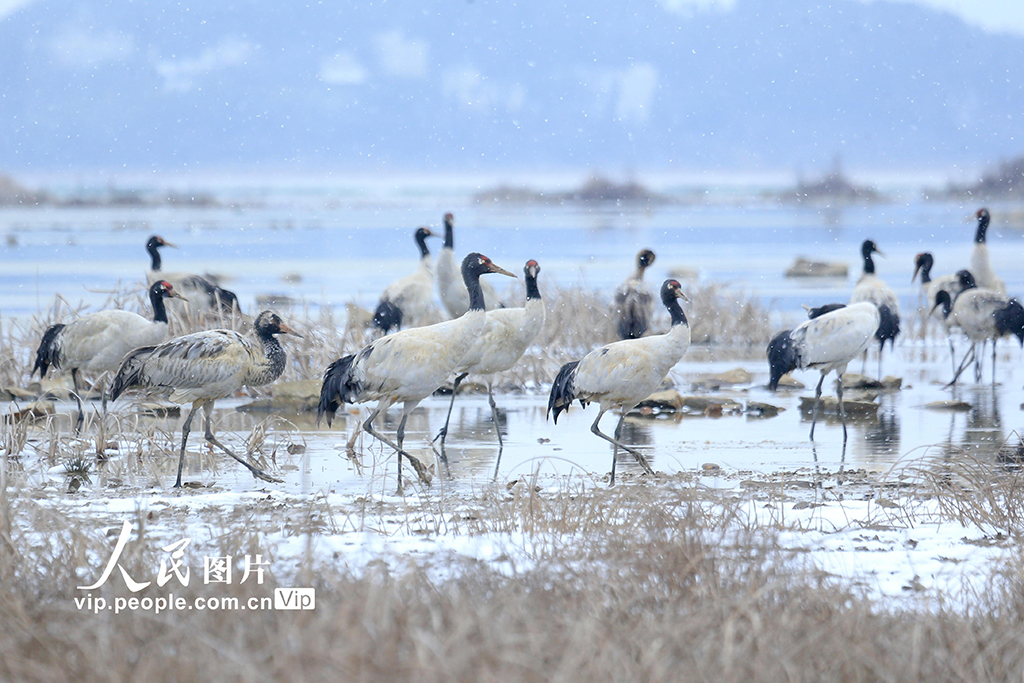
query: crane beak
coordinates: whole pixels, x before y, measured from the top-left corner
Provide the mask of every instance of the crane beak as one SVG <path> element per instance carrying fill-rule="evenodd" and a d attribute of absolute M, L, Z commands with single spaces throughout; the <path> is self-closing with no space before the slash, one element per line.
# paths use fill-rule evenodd
<path fill-rule="evenodd" d="M 690 302 L 689 298 L 686 295 L 681 289 L 677 289 L 675 292 L 676 297 L 680 299 L 689 304 Z"/>
<path fill-rule="evenodd" d="M 169 242 L 165 240 L 162 240 L 161 246 L 171 247 L 174 248 L 178 248 L 178 245 Z"/>
<path fill-rule="evenodd" d="M 178 291 L 172 289 L 169 293 L 169 297 L 177 298 L 183 301 L 188 302 L 188 299 L 183 296 L 177 292 Z"/>
<path fill-rule="evenodd" d="M 916 280 L 918 273 L 921 269 L 921 265 L 919 264 L 918 264 L 913 274 L 912 279 L 912 283 Z"/>
<path fill-rule="evenodd" d="M 289 334 L 300 338 L 304 338 L 303 336 L 282 322 L 279 326 L 279 332 L 285 334 Z"/>
<path fill-rule="evenodd" d="M 488 272 L 501 274 L 515 278 L 518 278 L 515 274 L 504 269 L 495 264 L 491 263 L 488 266 Z"/>
<path fill-rule="evenodd" d="M 884 258 L 887 258 L 885 254 L 880 250 L 876 248 L 875 251 L 875 253 Z"/>

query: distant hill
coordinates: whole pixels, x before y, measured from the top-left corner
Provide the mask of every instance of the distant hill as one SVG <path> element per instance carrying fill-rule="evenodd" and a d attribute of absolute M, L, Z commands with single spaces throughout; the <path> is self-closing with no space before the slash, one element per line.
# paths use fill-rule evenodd
<path fill-rule="evenodd" d="M 315 168 L 425 170 L 466 170 L 490 168 L 821 168 L 840 152 L 848 166 L 877 168 L 981 163 L 1024 151 L 1019 130 L 1024 103 L 1024 38 L 990 35 L 951 16 L 906 3 L 802 0 L 738 0 L 731 10 L 676 14 L 655 1 L 568 0 L 558 3 L 513 3 L 502 0 L 395 0 L 359 3 L 239 3 L 229 0 L 195 3 L 59 0 L 36 0 L 0 22 L 0 170 L 88 168 L 182 170 L 192 168 Z"/>

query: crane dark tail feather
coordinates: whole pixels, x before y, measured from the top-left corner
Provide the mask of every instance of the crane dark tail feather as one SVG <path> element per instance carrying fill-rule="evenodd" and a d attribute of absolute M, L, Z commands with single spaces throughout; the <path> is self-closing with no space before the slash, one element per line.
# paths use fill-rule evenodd
<path fill-rule="evenodd" d="M 786 330 L 777 334 L 770 342 L 767 348 L 767 357 L 769 362 L 770 372 L 769 388 L 773 391 L 777 390 L 778 384 L 782 376 L 797 368 L 799 363 L 799 353 L 791 338 L 791 330 Z"/>
<path fill-rule="evenodd" d="M 389 301 L 381 301 L 378 305 L 374 313 L 373 320 L 373 325 L 382 330 L 384 334 L 388 334 L 392 328 L 397 329 L 401 328 L 403 315 L 401 309 Z"/>
<path fill-rule="evenodd" d="M 879 341 L 880 352 L 888 340 L 892 349 L 894 348 L 895 338 L 899 335 L 900 329 L 900 317 L 887 306 L 883 304 L 878 306 L 880 322 L 875 334 L 875 338 Z"/>
<path fill-rule="evenodd" d="M 223 312 L 229 314 L 237 310 L 240 312 L 240 306 L 238 302 L 237 295 L 232 291 L 217 287 L 215 293 L 215 297 Z"/>
<path fill-rule="evenodd" d="M 1023 348 L 1024 346 L 1024 307 L 1018 299 L 1012 298 L 1005 307 L 995 311 L 994 315 L 997 331 L 1000 336 L 1011 334 L 1017 337 Z"/>
<path fill-rule="evenodd" d="M 152 346 L 138 347 L 125 355 L 111 383 L 109 390 L 109 401 L 114 401 L 128 388 L 145 384 L 142 375 L 146 359 L 156 347 Z"/>
<path fill-rule="evenodd" d="M 567 411 L 572 402 L 576 398 L 574 383 L 576 371 L 580 361 L 573 361 L 563 365 L 555 379 L 550 390 L 548 407 L 546 416 L 553 412 L 555 425 L 561 412 Z"/>
<path fill-rule="evenodd" d="M 830 303 L 817 307 L 809 308 L 807 309 L 808 319 L 815 319 L 827 313 L 844 308 L 847 304 L 837 303 Z"/>
<path fill-rule="evenodd" d="M 326 370 L 323 379 L 317 413 L 318 425 L 326 414 L 327 425 L 330 426 L 337 411 L 343 403 L 350 401 L 359 390 L 359 386 L 352 376 L 352 368 L 355 358 L 354 353 L 335 360 Z"/>
<path fill-rule="evenodd" d="M 61 367 L 61 359 L 56 343 L 59 333 L 65 328 L 65 324 L 55 324 L 47 329 L 44 334 L 37 350 L 35 364 L 30 377 L 38 370 L 40 371 L 40 378 L 45 378 L 47 372 L 50 365 L 57 369 Z"/>

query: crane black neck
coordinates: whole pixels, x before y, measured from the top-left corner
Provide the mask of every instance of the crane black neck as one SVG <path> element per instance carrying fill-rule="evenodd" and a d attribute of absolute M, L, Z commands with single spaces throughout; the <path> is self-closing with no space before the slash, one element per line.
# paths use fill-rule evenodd
<path fill-rule="evenodd" d="M 157 245 L 151 242 L 147 244 L 147 251 L 151 257 L 151 270 L 158 273 L 161 269 L 162 262 Z"/>
<path fill-rule="evenodd" d="M 952 309 L 952 298 L 946 290 L 941 290 L 936 296 L 936 301 L 937 305 L 941 306 L 943 318 L 948 318 Z"/>
<path fill-rule="evenodd" d="M 875 274 L 875 267 L 870 250 L 865 250 L 863 254 L 863 258 L 864 262 L 863 271 L 866 274 Z"/>
<path fill-rule="evenodd" d="M 444 242 L 443 247 L 449 249 L 454 249 L 453 221 L 447 218 L 444 221 L 445 229 Z"/>
<path fill-rule="evenodd" d="M 484 295 L 479 281 L 480 273 L 472 271 L 464 274 L 464 283 L 466 284 L 470 299 L 469 306 L 469 311 L 485 311 L 485 306 Z"/>
<path fill-rule="evenodd" d="M 426 235 L 422 233 L 416 233 L 415 240 L 420 250 L 421 256 L 421 260 L 429 256 L 429 251 L 426 245 Z"/>
<path fill-rule="evenodd" d="M 538 286 L 536 277 L 527 271 L 525 275 L 526 291 L 526 300 L 541 300 L 541 295 Z"/>
<path fill-rule="evenodd" d="M 978 220 L 978 225 L 974 241 L 977 244 L 986 244 L 986 234 L 988 226 L 989 226 L 990 218 L 989 214 L 985 213 L 980 216 Z"/>
<path fill-rule="evenodd" d="M 155 285 L 149 292 L 151 303 L 154 313 L 154 322 L 159 323 L 168 323 L 166 308 L 164 298 L 162 293 Z"/>
<path fill-rule="evenodd" d="M 683 324 L 689 324 L 677 297 L 673 294 L 667 294 L 663 296 L 663 302 L 670 315 L 672 326 Z"/>

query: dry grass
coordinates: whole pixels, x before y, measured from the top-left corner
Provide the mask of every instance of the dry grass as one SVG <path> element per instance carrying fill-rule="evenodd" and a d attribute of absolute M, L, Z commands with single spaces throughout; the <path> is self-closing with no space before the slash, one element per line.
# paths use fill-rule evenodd
<path fill-rule="evenodd" d="M 27 499 L 0 500 L 0 678 L 11 680 L 172 680 L 657 681 L 946 681 L 1019 679 L 1024 671 L 1024 582 L 1013 568 L 994 582 L 988 604 L 973 614 L 888 612 L 817 574 L 774 545 L 770 529 L 737 536 L 723 533 L 735 521 L 729 500 L 708 501 L 708 494 L 692 487 L 621 486 L 615 489 L 569 488 L 551 495 L 523 481 L 509 495 L 490 490 L 457 515 L 439 507 L 433 520 L 457 534 L 504 530 L 531 540 L 535 563 L 508 573 L 478 562 L 454 560 L 443 570 L 416 562 L 348 568 L 344 554 L 333 560 L 308 558 L 283 585 L 311 585 L 317 590 L 317 608 L 311 612 L 238 611 L 129 612 L 92 614 L 75 608 L 76 588 L 109 552 L 114 539 L 79 525 Z M 207 549 L 226 556 L 265 551 L 267 520 L 252 508 L 207 516 Z M 313 500 L 308 506 L 278 511 L 273 524 L 309 539 L 345 524 L 343 513 Z M 140 539 L 129 544 L 121 563 L 131 576 L 152 576 L 164 537 L 154 537 L 147 514 L 133 518 Z M 256 589 L 243 585 L 205 587 L 197 580 L 188 588 L 175 587 L 175 595 L 251 598 Z M 129 595 L 113 580 L 101 591 L 109 598 Z M 150 588 L 139 595 L 167 593 Z"/>
<path fill-rule="evenodd" d="M 601 292 L 577 286 L 564 288 L 544 287 L 548 321 L 540 336 L 516 368 L 496 378 L 498 387 L 513 389 L 531 384 L 538 387 L 551 381 L 561 365 L 615 339 L 611 301 Z M 736 356 L 760 356 L 774 328 L 772 311 L 750 293 L 724 285 L 713 283 L 705 285 L 690 284 L 686 290 L 691 302 L 686 307 L 692 330 L 692 343 Z M 281 312 L 304 338 L 288 337 L 284 340 L 290 363 L 283 379 L 319 379 L 327 366 L 340 355 L 356 351 L 372 337 L 364 327 L 339 318 L 334 310 L 326 306 L 313 309 L 308 305 Z M 62 299 L 56 299 L 51 309 L 30 319 L 0 323 L 0 388 L 12 385 L 27 388 L 36 348 L 46 328 L 55 323 L 68 322 L 89 311 L 72 307 Z M 191 319 L 172 309 L 169 314 L 172 336 L 215 327 L 249 330 L 249 319 L 212 314 L 202 319 Z M 149 316 L 149 304 L 140 285 L 113 293 L 100 309 L 121 308 Z M 668 314 L 659 309 L 652 327 L 655 334 L 668 330 Z M 526 294 L 520 290 L 509 295 L 512 300 L 521 301 Z M 58 383 L 69 386 L 71 378 L 58 375 Z M 442 320 L 439 311 L 425 322 Z"/>

